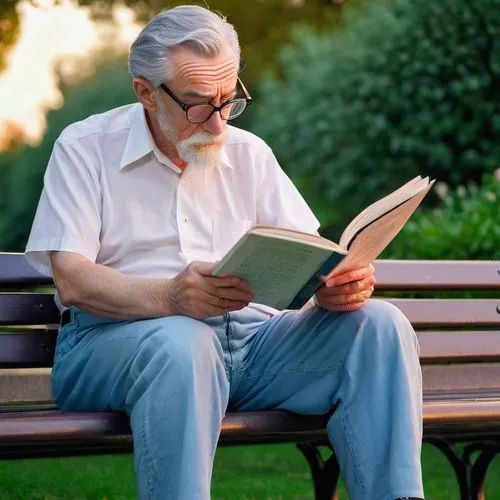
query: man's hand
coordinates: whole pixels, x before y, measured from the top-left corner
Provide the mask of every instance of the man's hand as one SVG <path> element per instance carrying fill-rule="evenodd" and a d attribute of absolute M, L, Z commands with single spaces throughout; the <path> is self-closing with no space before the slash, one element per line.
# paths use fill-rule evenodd
<path fill-rule="evenodd" d="M 200 262 L 192 262 L 180 273 L 168 282 L 166 300 L 171 314 L 187 316 L 201 320 L 211 317 L 223 315 L 224 313 L 241 309 L 246 306 L 254 298 L 249 285 L 240 278 L 235 276 L 218 277 L 211 275 L 216 264 Z"/>
<path fill-rule="evenodd" d="M 331 278 L 326 281 L 316 292 L 316 299 L 320 306 L 331 311 L 354 311 L 360 308 L 370 297 L 374 290 L 375 279 L 374 274 L 374 268 L 371 264 L 368 266 L 352 270 Z"/>

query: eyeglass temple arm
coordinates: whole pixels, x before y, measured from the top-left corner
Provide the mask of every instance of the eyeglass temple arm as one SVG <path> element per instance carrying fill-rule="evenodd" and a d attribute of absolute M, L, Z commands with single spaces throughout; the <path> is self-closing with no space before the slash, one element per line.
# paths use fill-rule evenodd
<path fill-rule="evenodd" d="M 253 102 L 253 100 L 243 83 L 239 77 L 238 76 L 237 81 L 244 93 L 246 100 L 247 98 L 248 104 L 249 104 Z"/>

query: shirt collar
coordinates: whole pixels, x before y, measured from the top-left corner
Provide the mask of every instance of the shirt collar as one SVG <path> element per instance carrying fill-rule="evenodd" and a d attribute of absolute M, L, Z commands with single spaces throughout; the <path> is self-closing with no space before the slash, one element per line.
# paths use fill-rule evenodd
<path fill-rule="evenodd" d="M 147 124 L 143 106 L 138 102 L 133 108 L 130 115 L 130 127 L 125 149 L 120 162 L 120 170 L 142 158 L 146 155 L 153 151 L 153 140 Z"/>
<path fill-rule="evenodd" d="M 124 152 L 122 156 L 119 169 L 121 170 L 131 164 L 139 160 L 148 154 L 156 150 L 152 136 L 147 123 L 144 108 L 140 103 L 137 103 L 131 112 L 130 121 L 130 128 Z M 232 169 L 233 167 L 229 159 L 225 145 L 221 154 L 221 163 Z"/>

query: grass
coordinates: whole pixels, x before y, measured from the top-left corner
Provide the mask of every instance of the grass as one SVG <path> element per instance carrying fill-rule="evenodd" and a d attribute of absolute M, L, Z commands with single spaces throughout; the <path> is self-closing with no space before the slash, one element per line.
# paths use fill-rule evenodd
<path fill-rule="evenodd" d="M 0 467 L 0 500 L 59 500 L 63 499 L 80 500 L 134 500 L 136 496 L 132 457 L 129 455 L 2 461 Z M 224 448 L 219 449 L 215 460 L 212 491 L 214 500 L 304 500 L 313 498 L 309 472 L 305 461 L 293 445 L 261 445 Z M 431 500 L 457 500 L 459 496 L 452 469 L 442 454 L 430 445 L 424 445 L 422 458 L 426 497 Z M 486 487 L 486 498 L 500 498 L 500 484 L 496 479 L 500 472 L 500 457 L 490 467 Z M 341 486 L 340 499 L 348 499 L 345 490 Z"/>

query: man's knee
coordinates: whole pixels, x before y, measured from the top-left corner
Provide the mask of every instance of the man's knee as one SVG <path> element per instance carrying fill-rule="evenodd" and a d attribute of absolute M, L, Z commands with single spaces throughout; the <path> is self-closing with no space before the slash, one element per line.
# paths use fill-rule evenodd
<path fill-rule="evenodd" d="M 418 341 L 414 330 L 409 321 L 400 309 L 386 301 L 373 299 L 366 302 L 362 308 L 352 314 L 356 316 L 356 320 L 369 341 L 375 341 L 379 344 L 391 347 L 398 345 L 407 350 L 416 350 L 418 353 Z"/>

